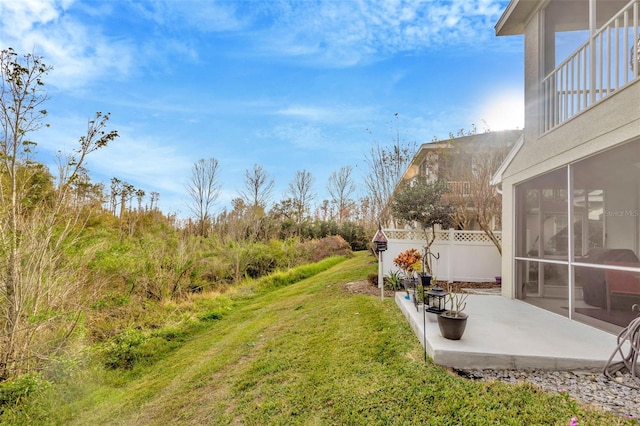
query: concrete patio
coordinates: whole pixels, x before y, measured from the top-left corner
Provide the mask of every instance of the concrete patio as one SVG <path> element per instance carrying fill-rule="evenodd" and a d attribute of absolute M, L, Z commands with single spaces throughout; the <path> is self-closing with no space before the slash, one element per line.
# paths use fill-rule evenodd
<path fill-rule="evenodd" d="M 455 341 L 441 337 L 435 314 L 428 313 L 424 316 L 421 305 L 418 312 L 412 301 L 405 299 L 406 292 L 396 292 L 395 301 L 408 320 L 420 342 L 424 345 L 423 322 L 426 327 L 426 353 L 439 365 L 464 369 L 495 369 L 602 370 L 617 346 L 617 336 L 580 323 L 523 302 L 496 295 L 469 295 L 465 311 L 469 316 L 466 330 L 461 340 Z"/>

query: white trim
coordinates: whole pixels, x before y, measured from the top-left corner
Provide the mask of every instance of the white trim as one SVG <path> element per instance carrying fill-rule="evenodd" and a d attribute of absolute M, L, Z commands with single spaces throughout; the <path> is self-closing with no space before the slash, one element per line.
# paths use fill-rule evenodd
<path fill-rule="evenodd" d="M 574 193 L 573 170 L 573 165 L 569 164 L 567 167 L 567 217 L 567 244 L 568 264 L 567 275 L 568 293 L 568 316 L 571 321 L 573 318 L 575 291 L 574 268 L 571 266 L 574 258 L 574 248 L 575 244 L 574 237 L 575 233 L 574 204 Z"/>
<path fill-rule="evenodd" d="M 519 139 L 509 152 L 505 158 L 500 166 L 491 178 L 490 183 L 493 187 L 502 183 L 502 176 L 507 167 L 508 167 L 524 144 L 524 131 Z"/>

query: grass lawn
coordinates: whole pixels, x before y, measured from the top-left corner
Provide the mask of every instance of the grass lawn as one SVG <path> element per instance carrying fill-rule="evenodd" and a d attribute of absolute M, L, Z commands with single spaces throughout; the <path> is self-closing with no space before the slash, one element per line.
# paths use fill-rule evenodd
<path fill-rule="evenodd" d="M 326 271 L 292 285 L 258 294 L 238 302 L 230 313 L 187 340 L 182 346 L 151 366 L 132 374 L 98 371 L 84 374 L 67 396 L 59 389 L 59 401 L 50 422 L 61 424 L 96 425 L 196 425 L 327 424 L 378 425 L 405 424 L 449 425 L 568 425 L 572 416 L 578 416 L 581 425 L 624 424 L 625 420 L 577 404 L 558 394 L 548 394 L 528 384 L 482 383 L 459 378 L 430 362 L 425 365 L 421 346 L 392 299 L 349 293 L 343 288 L 346 283 L 363 279 L 377 268 L 372 257 L 360 252 L 353 258 L 340 263 Z"/>

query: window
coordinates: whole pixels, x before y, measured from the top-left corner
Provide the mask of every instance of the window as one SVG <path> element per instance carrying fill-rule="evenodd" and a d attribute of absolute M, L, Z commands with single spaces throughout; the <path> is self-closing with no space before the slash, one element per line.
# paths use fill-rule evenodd
<path fill-rule="evenodd" d="M 519 296 L 564 315 L 618 325 L 630 318 L 632 305 L 640 302 L 640 261 L 638 257 L 640 246 L 640 141 L 634 141 L 606 151 L 537 177 L 516 186 L 516 268 Z M 572 188 L 569 188 L 569 175 L 572 175 Z"/>

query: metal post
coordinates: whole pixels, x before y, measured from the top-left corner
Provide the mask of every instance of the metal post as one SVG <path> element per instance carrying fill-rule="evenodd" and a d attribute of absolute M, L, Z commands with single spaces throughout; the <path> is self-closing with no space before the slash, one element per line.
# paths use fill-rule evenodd
<path fill-rule="evenodd" d="M 424 361 L 426 364 L 427 360 L 427 353 L 426 344 L 427 346 L 426 337 L 426 302 L 427 302 L 424 290 L 424 287 L 423 289 L 423 336 L 424 356 Z"/>
<path fill-rule="evenodd" d="M 383 265 L 383 257 L 384 251 L 380 251 L 378 254 L 379 258 L 378 259 L 379 268 L 378 275 L 378 285 L 381 291 L 381 301 L 384 301 L 384 291 L 383 270 L 384 272 Z"/>
<path fill-rule="evenodd" d="M 381 224 L 379 224 L 378 230 L 374 237 L 372 242 L 374 243 L 375 251 L 378 256 L 378 285 L 381 290 L 381 300 L 384 301 L 384 297 L 383 262 L 383 252 L 387 250 L 388 244 L 388 239 L 384 233 L 382 229 Z"/>

